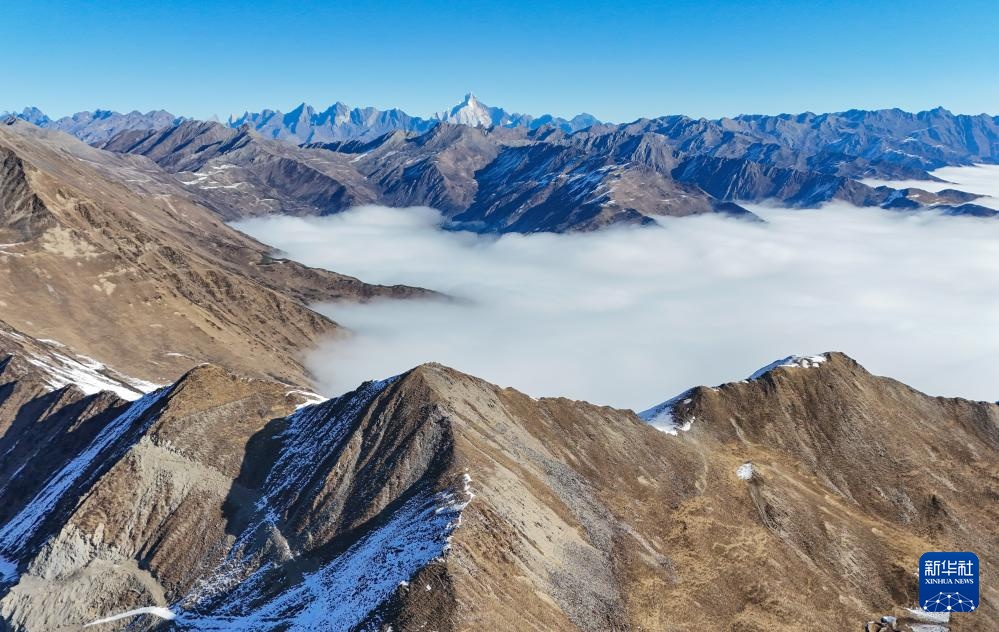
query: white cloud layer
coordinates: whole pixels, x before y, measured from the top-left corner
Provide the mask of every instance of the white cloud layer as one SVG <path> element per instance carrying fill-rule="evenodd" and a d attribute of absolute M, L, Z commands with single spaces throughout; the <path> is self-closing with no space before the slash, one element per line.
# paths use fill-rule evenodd
<path fill-rule="evenodd" d="M 872 186 L 887 185 L 899 188 L 918 188 L 928 191 L 935 192 L 945 189 L 956 189 L 985 196 L 977 199 L 973 202 L 990 208 L 999 209 L 999 165 L 977 165 L 968 167 L 946 167 L 931 172 L 935 177 L 940 178 L 942 182 L 915 180 L 893 181 L 885 181 L 874 179 L 865 179 L 861 181 Z"/>
<path fill-rule="evenodd" d="M 511 235 L 495 238 L 439 230 L 439 216 L 431 209 L 366 207 L 327 218 L 268 218 L 241 222 L 237 227 L 285 251 L 299 261 L 382 283 L 403 283 L 432 288 L 466 300 L 460 302 L 392 301 L 361 305 L 324 305 L 318 309 L 358 333 L 351 339 L 327 342 L 308 359 L 329 395 L 350 390 L 364 380 L 396 374 L 423 362 L 436 361 L 533 395 L 558 395 L 641 410 L 692 386 L 740 379 L 780 356 L 844 350 L 874 372 L 895 377 L 929 393 L 995 400 L 999 393 L 999 220 L 891 212 L 834 205 L 815 211 L 753 208 L 769 222 L 761 225 L 717 216 L 664 221 L 663 230 L 622 228 L 577 235 Z"/>

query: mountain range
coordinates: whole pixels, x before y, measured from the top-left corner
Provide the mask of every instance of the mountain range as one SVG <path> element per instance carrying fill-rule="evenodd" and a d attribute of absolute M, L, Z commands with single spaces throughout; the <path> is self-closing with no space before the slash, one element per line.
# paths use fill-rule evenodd
<path fill-rule="evenodd" d="M 205 364 L 130 403 L 106 391 L 88 395 L 72 384 L 54 388 L 50 370 L 36 361 L 40 344 L 7 327 L 0 332 L 0 616 L 10 630 L 74 630 L 96 621 L 95 629 L 260 630 L 667 630 L 987 630 L 988 613 L 956 621 L 918 609 L 914 571 L 925 550 L 975 550 L 982 560 L 995 559 L 996 494 L 999 405 L 930 397 L 887 378 L 875 377 L 843 354 L 785 358 L 736 383 L 692 389 L 642 414 L 563 399 L 536 399 L 432 363 L 321 403 L 272 381 L 244 377 Z M 999 591 L 984 581 L 981 607 L 995 608 Z"/>
<path fill-rule="evenodd" d="M 225 219 L 275 213 L 325 216 L 360 204 L 425 205 L 441 209 L 450 227 L 487 232 L 518 232 L 590 230 L 612 224 L 654 224 L 656 217 L 719 213 L 753 217 L 739 202 L 774 201 L 791 207 L 813 207 L 832 201 L 902 210 L 934 208 L 945 213 L 995 216 L 997 210 L 973 202 L 979 196 L 952 188 L 937 192 L 864 185 L 860 178 L 935 180 L 929 173 L 939 167 L 999 162 L 999 118 L 986 115 L 955 115 L 941 108 L 915 114 L 897 110 L 703 119 L 675 115 L 620 124 L 600 123 L 584 114 L 567 120 L 510 114 L 467 95 L 463 102 L 431 119 L 412 118 L 399 110 L 354 109 L 338 104 L 321 113 L 303 105 L 286 114 L 269 110 L 221 122 L 181 119 L 162 113 L 117 115 L 101 112 L 52 121 L 36 111 L 26 110 L 18 118 L 69 132 L 91 144 L 114 152 L 146 155 L 173 173 Z"/>
<path fill-rule="evenodd" d="M 228 220 L 269 214 L 326 215 L 367 203 L 440 208 L 448 228 L 492 232 L 583 231 L 621 224 L 656 225 L 659 217 L 717 213 L 759 222 L 740 202 L 772 200 L 797 209 L 837 200 L 902 212 L 995 215 L 969 191 L 868 186 L 860 177 L 931 179 L 936 167 L 999 161 L 999 121 L 993 117 L 893 110 L 715 120 L 667 117 L 624 124 L 534 119 L 483 105 L 470 96 L 428 123 L 397 111 L 341 110 L 248 114 L 227 124 L 166 114 L 85 113 L 54 121 L 34 109 L 0 119 L 0 629 L 19 632 L 87 630 L 585 630 L 673 630 L 935 632 L 993 629 L 999 593 L 990 574 L 997 556 L 999 404 L 931 396 L 870 372 L 842 353 L 784 357 L 730 384 L 694 387 L 641 413 L 561 398 L 534 398 L 433 362 L 367 383 L 332 400 L 321 397 L 302 358 L 319 340 L 353 333 L 310 308 L 315 303 L 449 298 L 419 287 L 381 285 L 297 263 L 228 225 Z M 922 552 L 974 550 L 983 562 L 980 612 L 950 616 L 919 608 L 916 573 Z"/>

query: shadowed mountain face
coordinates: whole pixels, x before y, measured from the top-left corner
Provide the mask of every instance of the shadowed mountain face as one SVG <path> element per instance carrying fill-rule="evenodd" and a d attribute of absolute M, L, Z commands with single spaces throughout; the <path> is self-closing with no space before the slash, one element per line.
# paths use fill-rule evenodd
<path fill-rule="evenodd" d="M 219 362 L 251 374 L 307 385 L 310 381 L 298 355 L 321 337 L 338 331 L 336 324 L 309 309 L 306 303 L 333 299 L 364 300 L 379 296 L 403 297 L 428 293 L 413 288 L 372 286 L 349 277 L 306 267 L 277 257 L 265 246 L 229 227 L 183 185 L 148 159 L 98 150 L 70 137 L 20 122 L 0 126 L 0 307 L 6 323 L 32 336 L 56 340 L 135 377 L 159 383 L 170 381 L 180 372 L 202 361 Z"/>
<path fill-rule="evenodd" d="M 106 395 L 100 403 L 47 392 L 18 356 L 5 361 L 0 388 L 0 441 L 10 442 L 45 409 L 53 427 L 68 428 L 46 435 L 53 455 L 45 475 L 26 479 L 10 472 L 37 465 L 23 447 L 0 468 L 0 568 L 6 569 L 0 615 L 12 630 L 65 630 L 135 609 L 145 609 L 95 629 L 167 629 L 560 630 L 736 629 L 740 630 L 859 629 L 884 615 L 898 616 L 902 629 L 913 629 L 918 557 L 926 550 L 974 550 L 982 560 L 994 559 L 999 427 L 999 405 L 926 396 L 892 380 L 873 376 L 847 357 L 836 353 L 775 363 L 747 380 L 714 388 L 698 387 L 642 415 L 563 399 L 535 399 L 438 365 L 426 365 L 326 402 L 303 407 L 297 395 L 272 382 L 244 379 L 212 366 L 197 367 L 175 383 L 130 404 Z M 953 621 L 953 630 L 985 629 L 978 614 Z M 999 591 L 983 580 L 985 608 L 997 606 Z"/>
<path fill-rule="evenodd" d="M 834 200 L 899 210 L 934 208 L 950 214 L 993 216 L 998 212 L 970 201 L 975 197 L 958 191 L 933 194 L 920 190 L 865 186 L 858 177 L 931 179 L 928 172 L 943 166 L 999 162 L 999 124 L 996 117 L 955 115 L 941 108 L 916 114 L 895 110 L 705 119 L 670 116 L 618 125 L 600 123 L 584 114 L 569 120 L 511 114 L 467 96 L 463 102 L 431 119 L 417 119 L 397 110 L 349 109 L 339 103 L 320 114 L 304 104 L 287 114 L 270 110 L 230 120 L 228 124 L 148 118 L 115 127 L 117 134 L 108 134 L 105 114 L 97 131 L 50 121 L 39 112 L 23 112 L 22 118 L 69 131 L 107 150 L 145 155 L 172 172 L 226 219 L 272 213 L 324 215 L 361 204 L 424 205 L 441 209 L 454 227 L 487 232 L 517 232 L 590 230 L 614 223 L 649 224 L 656 217 L 718 212 L 752 217 L 737 202 L 770 200 L 794 207 L 812 207 Z"/>

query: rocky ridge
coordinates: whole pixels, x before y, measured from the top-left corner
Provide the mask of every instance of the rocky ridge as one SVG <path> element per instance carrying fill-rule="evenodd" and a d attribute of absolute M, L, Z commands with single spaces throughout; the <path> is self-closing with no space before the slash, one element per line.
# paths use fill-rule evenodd
<path fill-rule="evenodd" d="M 6 521 L 0 529 L 0 551 L 8 568 L 0 614 L 12 629 L 71 629 L 102 618 L 97 629 L 329 629 L 548 630 L 735 629 L 744 630 L 859 629 L 885 615 L 904 628 L 912 622 L 917 558 L 925 550 L 975 550 L 982 559 L 994 559 L 995 488 L 999 405 L 927 396 L 892 380 L 873 376 L 847 357 L 836 353 L 778 362 L 742 382 L 692 389 L 665 407 L 681 429 L 674 435 L 658 430 L 634 413 L 562 399 L 535 399 L 438 365 L 427 365 L 310 407 L 277 383 L 242 378 L 208 365 L 129 405 L 112 399 L 101 422 L 86 424 L 87 436 L 59 432 L 50 438 L 66 455 L 49 476 L 0 478 Z M 989 629 L 985 612 L 950 620 L 952 630 Z M 982 610 L 995 608 L 999 595 L 983 577 Z M 5 473 L 33 460 L 26 455 L 5 463 Z M 20 372 L 15 384 L 32 380 Z"/>

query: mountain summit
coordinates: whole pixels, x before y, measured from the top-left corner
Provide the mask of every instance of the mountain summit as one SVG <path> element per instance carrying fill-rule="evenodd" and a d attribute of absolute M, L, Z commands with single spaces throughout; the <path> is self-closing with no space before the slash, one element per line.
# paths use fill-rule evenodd
<path fill-rule="evenodd" d="M 461 103 L 437 115 L 438 119 L 447 123 L 466 125 L 473 127 L 490 127 L 496 125 L 514 126 L 520 124 L 523 119 L 522 115 L 511 115 L 501 108 L 486 106 L 476 99 L 473 93 L 469 92 Z"/>

